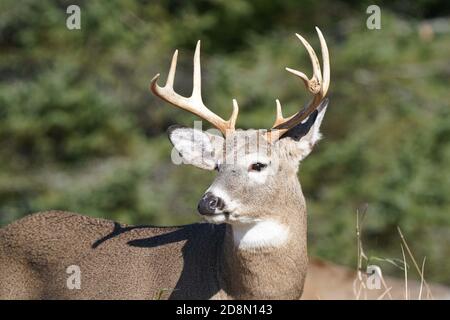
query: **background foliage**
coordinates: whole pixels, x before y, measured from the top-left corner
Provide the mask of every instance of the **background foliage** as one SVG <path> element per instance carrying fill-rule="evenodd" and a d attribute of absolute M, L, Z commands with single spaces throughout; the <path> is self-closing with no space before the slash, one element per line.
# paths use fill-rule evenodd
<path fill-rule="evenodd" d="M 173 49 L 181 49 L 176 87 L 183 94 L 190 92 L 193 48 L 197 39 L 202 39 L 202 58 L 205 102 L 223 117 L 231 112 L 231 98 L 236 96 L 242 109 L 238 124 L 242 128 L 269 127 L 274 117 L 274 98 L 280 98 L 288 113 L 294 112 L 308 97 L 301 83 L 284 71 L 285 65 L 310 71 L 309 60 L 293 32 L 304 34 L 317 49 L 318 43 L 313 26 L 320 26 L 328 41 L 332 59 L 331 104 L 323 126 L 324 139 L 313 153 L 301 166 L 300 177 L 309 208 L 310 253 L 344 264 L 354 265 L 356 256 L 355 229 L 355 211 L 365 203 L 369 204 L 364 239 L 367 253 L 373 256 L 399 257 L 401 250 L 396 225 L 402 228 L 418 258 L 427 256 L 426 277 L 450 284 L 450 129 L 449 56 L 450 48 L 449 1 L 378 1 L 382 14 L 382 30 L 367 30 L 365 9 L 373 1 L 280 1 L 262 0 L 146 1 L 142 0 L 100 1 L 64 1 L 2 0 L 0 6 L 0 225 L 4 225 L 27 214 L 41 210 L 62 209 L 121 221 L 125 223 L 178 224 L 196 221 L 196 203 L 213 178 L 212 174 L 190 167 L 175 166 L 170 161 L 171 146 L 165 135 L 166 128 L 173 123 L 191 125 L 194 118 L 155 99 L 148 91 L 149 80 L 158 72 L 166 74 Z M 65 27 L 67 6 L 76 3 L 81 7 L 82 30 L 70 31 Z"/>

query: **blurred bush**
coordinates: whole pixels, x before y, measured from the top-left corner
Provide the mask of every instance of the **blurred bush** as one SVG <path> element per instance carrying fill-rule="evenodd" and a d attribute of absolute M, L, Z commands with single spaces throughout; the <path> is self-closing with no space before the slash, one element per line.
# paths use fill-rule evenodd
<path fill-rule="evenodd" d="M 280 98 L 287 114 L 295 112 L 308 97 L 301 83 L 283 70 L 287 66 L 310 71 L 309 60 L 293 32 L 304 34 L 315 48 L 319 45 L 313 26 L 320 26 L 328 41 L 332 64 L 331 104 L 323 126 L 324 140 L 301 166 L 299 175 L 309 207 L 310 253 L 354 266 L 356 257 L 355 227 L 356 210 L 365 203 L 369 204 L 365 238 L 366 251 L 374 256 L 399 257 L 401 251 L 396 226 L 401 226 L 418 258 L 427 256 L 426 274 L 428 279 L 450 283 L 450 169 L 449 58 L 450 46 L 449 3 L 444 1 L 379 2 L 382 13 L 382 30 L 367 30 L 366 23 L 368 2 L 338 1 L 224 1 L 148 1 L 126 0 L 120 2 L 3 0 L 0 5 L 0 226 L 39 210 L 60 209 L 132 223 L 159 224 L 178 224 L 196 221 L 196 203 L 213 178 L 211 173 L 188 167 L 175 166 L 170 161 L 171 145 L 165 137 L 165 129 L 172 123 L 191 125 L 195 118 L 155 99 L 148 91 L 149 80 L 158 72 L 166 74 L 173 49 L 180 48 L 176 88 L 183 94 L 190 92 L 193 48 L 197 39 L 201 39 L 205 103 L 224 117 L 231 111 L 231 98 L 236 97 L 242 107 L 238 125 L 243 128 L 269 127 L 275 114 L 274 98 Z M 65 27 L 66 6 L 77 3 L 81 8 L 82 30 L 71 31 Z"/>

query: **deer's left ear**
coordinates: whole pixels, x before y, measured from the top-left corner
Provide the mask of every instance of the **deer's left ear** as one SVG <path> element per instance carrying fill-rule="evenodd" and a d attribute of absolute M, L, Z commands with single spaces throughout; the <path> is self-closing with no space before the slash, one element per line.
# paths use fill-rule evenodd
<path fill-rule="evenodd" d="M 287 149 L 288 153 L 299 161 L 300 161 L 308 156 L 317 142 L 321 139 L 320 127 L 325 113 L 326 112 L 329 100 L 328 99 L 324 99 L 316 110 L 303 122 L 292 128 L 283 135 L 277 143 L 281 143 L 283 148 Z"/>

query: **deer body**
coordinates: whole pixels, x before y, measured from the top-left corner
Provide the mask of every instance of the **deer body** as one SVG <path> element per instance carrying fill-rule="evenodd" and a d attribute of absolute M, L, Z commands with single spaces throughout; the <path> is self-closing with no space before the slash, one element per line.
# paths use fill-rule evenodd
<path fill-rule="evenodd" d="M 65 212 L 52 211 L 29 216 L 5 228 L 0 231 L 0 299 L 153 299 L 157 298 L 184 299 L 234 299 L 269 298 L 298 299 L 301 293 L 307 260 L 305 249 L 293 239 L 289 246 L 272 250 L 239 251 L 235 249 L 231 230 L 227 224 L 214 225 L 202 223 L 173 228 L 141 227 L 121 226 L 114 222 Z M 69 289 L 66 282 L 69 277 L 65 270 L 72 265 L 80 266 L 81 283 L 80 289 Z M 290 246 L 296 247 L 297 255 L 289 260 L 283 259 Z"/>
<path fill-rule="evenodd" d="M 233 114 L 227 122 L 213 113 L 203 103 L 201 95 L 200 44 L 198 42 L 194 57 L 194 86 L 192 96 L 188 98 L 176 94 L 173 89 L 177 51 L 174 55 L 166 84 L 163 88 L 156 84 L 159 75 L 152 80 L 151 89 L 154 94 L 182 109 L 192 112 L 210 122 L 220 130 L 224 137 L 195 129 L 176 126 L 169 129 L 169 138 L 184 162 L 206 170 L 217 170 L 217 177 L 199 202 L 198 211 L 207 223 L 203 223 L 171 228 L 122 226 L 116 223 L 73 214 L 53 211 L 30 216 L 0 230 L 0 298 L 19 298 L 150 299 L 157 297 L 196 299 L 299 299 L 302 293 L 308 262 L 306 244 L 306 206 L 297 174 L 300 162 L 307 156 L 320 138 L 319 129 L 329 101 L 325 99 L 330 79 L 328 50 L 321 32 L 317 29 L 321 45 L 323 61 L 323 75 L 317 57 L 311 47 L 301 36 L 297 35 L 308 51 L 313 65 L 313 76 L 310 80 L 300 71 L 287 69 L 302 80 L 313 96 L 311 102 L 293 116 L 284 119 L 277 99 L 277 116 L 272 130 L 235 130 L 238 111 L 237 101 L 233 100 Z M 66 268 L 73 265 L 80 267 L 81 289 L 68 289 Z"/>

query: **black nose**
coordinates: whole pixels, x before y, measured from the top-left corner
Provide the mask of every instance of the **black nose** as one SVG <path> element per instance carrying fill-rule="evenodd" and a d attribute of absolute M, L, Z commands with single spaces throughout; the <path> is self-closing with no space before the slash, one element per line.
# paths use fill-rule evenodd
<path fill-rule="evenodd" d="M 199 202 L 198 205 L 198 212 L 202 215 L 210 215 L 214 214 L 216 209 L 222 210 L 224 207 L 224 201 L 220 198 L 214 195 L 210 192 L 205 193 L 202 198 Z"/>

